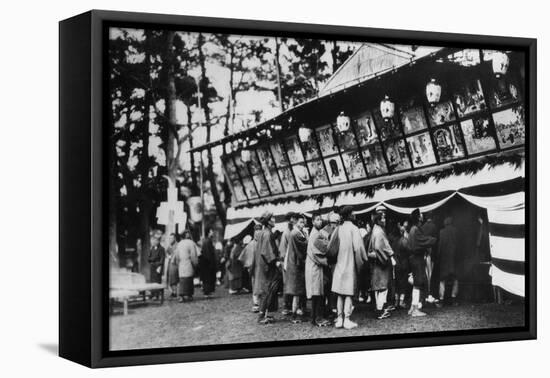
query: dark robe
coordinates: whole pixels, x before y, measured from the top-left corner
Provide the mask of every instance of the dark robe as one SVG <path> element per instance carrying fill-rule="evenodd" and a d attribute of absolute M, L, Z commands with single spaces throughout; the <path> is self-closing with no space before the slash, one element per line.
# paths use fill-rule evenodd
<path fill-rule="evenodd" d="M 367 293 L 371 287 L 371 261 L 366 261 L 368 262 L 364 264 L 359 273 L 358 282 L 358 288 L 360 292 L 360 295 L 367 295 Z M 368 251 L 372 230 L 366 232 L 363 238 L 363 242 L 365 251 Z"/>
<path fill-rule="evenodd" d="M 215 248 L 213 242 L 210 238 L 205 238 L 202 243 L 201 254 L 199 258 L 199 271 L 201 282 L 202 280 L 203 292 L 207 295 L 212 293 L 215 291 L 216 279 L 217 264 L 216 253 Z"/>
<path fill-rule="evenodd" d="M 230 290 L 238 290 L 242 289 L 243 285 L 242 281 L 244 268 L 242 263 L 239 259 L 239 257 L 243 251 L 244 247 L 241 243 L 236 243 L 232 249 L 227 259 L 226 265 L 227 271 L 227 275 L 229 283 Z"/>
<path fill-rule="evenodd" d="M 179 284 L 178 263 L 176 257 L 176 253 L 177 243 L 175 243 L 166 248 L 166 280 L 167 284 L 171 286 Z"/>
<path fill-rule="evenodd" d="M 165 249 L 159 245 L 155 247 L 151 247 L 148 256 L 148 261 L 150 265 L 150 282 L 157 283 L 162 283 L 162 278 L 164 266 L 165 254 Z M 160 272 L 157 270 L 160 266 Z"/>
<path fill-rule="evenodd" d="M 440 257 L 439 261 L 440 275 L 440 280 L 445 280 L 451 277 L 456 277 L 456 268 L 455 263 L 458 239 L 457 230 L 452 224 L 448 224 L 440 231 L 439 246 L 439 253 Z"/>
<path fill-rule="evenodd" d="M 268 227 L 259 232 L 255 250 L 254 253 L 254 264 L 253 269 L 255 278 L 254 287 L 254 293 L 258 295 L 266 294 L 267 288 L 269 282 L 277 271 L 276 262 L 278 257 L 276 244 L 274 235 Z"/>
<path fill-rule="evenodd" d="M 394 259 L 396 260 L 395 273 L 396 292 L 400 294 L 407 292 L 410 288 L 408 281 L 408 275 L 410 271 L 409 255 L 410 256 L 408 241 L 404 236 L 399 237 L 393 245 L 394 255 Z"/>
<path fill-rule="evenodd" d="M 426 269 L 425 256 L 428 252 L 428 248 L 431 248 L 436 242 L 435 238 L 425 235 L 422 229 L 416 225 L 412 225 L 409 235 L 409 249 L 411 254 L 409 260 L 414 281 L 414 287 L 419 288 L 424 288 L 427 283 Z"/>
<path fill-rule="evenodd" d="M 257 242 L 254 253 L 253 271 L 254 273 L 254 281 L 253 294 L 260 296 L 260 312 L 263 313 L 266 311 L 276 311 L 278 306 L 277 290 L 281 280 L 282 280 L 281 273 L 276 265 L 278 258 L 278 252 L 274 234 L 269 227 L 266 227 L 257 234 Z"/>
<path fill-rule="evenodd" d="M 307 253 L 307 239 L 305 234 L 296 228 L 291 231 L 288 241 L 287 255 L 285 263 L 286 279 L 284 282 L 284 294 L 295 296 L 301 296 L 306 295 L 305 284 L 305 261 Z"/>

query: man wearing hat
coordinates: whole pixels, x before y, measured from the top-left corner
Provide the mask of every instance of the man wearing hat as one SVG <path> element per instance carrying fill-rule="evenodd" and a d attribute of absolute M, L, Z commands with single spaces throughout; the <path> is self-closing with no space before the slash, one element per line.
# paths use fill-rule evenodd
<path fill-rule="evenodd" d="M 351 222 L 352 218 L 352 210 L 351 206 L 347 206 L 342 209 L 341 214 L 343 222 L 333 233 L 332 238 L 338 237 L 338 252 L 336 265 L 334 271 L 331 290 L 338 295 L 337 300 L 337 318 L 335 322 L 335 328 L 353 329 L 358 325 L 350 319 L 353 308 L 352 298 L 357 294 L 358 282 L 358 273 L 367 259 L 366 253 L 359 229 Z"/>
<path fill-rule="evenodd" d="M 414 317 L 423 316 L 427 315 L 419 309 L 420 301 L 420 294 L 421 290 L 426 290 L 427 282 L 425 257 L 428 252 L 428 249 L 435 245 L 436 238 L 425 235 L 421 227 L 422 223 L 422 214 L 418 208 L 412 211 L 410 218 L 411 224 L 411 229 L 409 233 L 409 244 L 410 256 L 409 260 L 413 278 L 413 286 L 411 307 L 408 314 Z"/>
<path fill-rule="evenodd" d="M 278 308 L 278 298 L 277 294 L 282 281 L 282 275 L 279 269 L 281 264 L 279 257 L 274 235 L 272 230 L 275 225 L 275 219 L 272 212 L 265 212 L 260 219 L 263 229 L 259 232 L 256 247 L 254 253 L 254 285 L 253 292 L 258 295 L 260 303 L 258 323 L 267 324 L 272 323 L 274 319 L 270 312 L 276 312 Z"/>
<path fill-rule="evenodd" d="M 386 208 L 383 206 L 378 206 L 375 211 L 374 223 L 368 248 L 368 256 L 371 263 L 371 287 L 375 294 L 377 317 L 379 319 L 384 319 L 390 316 L 390 312 L 388 308 L 387 301 L 388 288 L 389 288 L 393 270 L 393 258 L 394 253 L 391 247 L 385 231 L 386 221 Z"/>

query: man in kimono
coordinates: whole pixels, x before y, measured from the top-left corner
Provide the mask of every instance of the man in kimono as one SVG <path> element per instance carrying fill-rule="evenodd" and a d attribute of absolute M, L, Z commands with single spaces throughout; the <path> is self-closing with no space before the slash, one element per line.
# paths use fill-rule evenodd
<path fill-rule="evenodd" d="M 453 221 L 451 217 L 447 217 L 444 221 L 444 228 L 440 231 L 439 246 L 439 299 L 438 308 L 443 305 L 445 298 L 446 281 L 452 281 L 451 303 L 456 306 L 456 298 L 458 294 L 459 285 L 456 273 L 456 268 L 455 263 L 458 239 L 457 229 L 453 226 Z"/>
<path fill-rule="evenodd" d="M 312 318 L 311 322 L 315 326 L 323 327 L 328 326 L 329 322 L 324 319 L 324 315 L 325 289 L 325 276 L 324 271 L 328 266 L 326 254 L 329 239 L 329 235 L 322 230 L 323 225 L 323 221 L 320 214 L 314 214 L 312 218 L 313 227 L 308 240 L 307 249 L 307 254 L 305 264 L 305 282 L 307 298 L 312 300 Z"/>
<path fill-rule="evenodd" d="M 325 317 L 328 319 L 333 319 L 337 313 L 337 295 L 332 292 L 332 279 L 337 259 L 337 255 L 330 256 L 328 246 L 326 248 L 326 254 L 328 267 L 324 269 L 324 291 L 326 298 Z M 333 233 L 341 223 L 341 219 L 339 214 L 333 211 L 329 213 L 328 219 L 329 223 L 320 231 L 326 238 L 330 242 Z"/>
<path fill-rule="evenodd" d="M 395 308 L 406 309 L 405 298 L 407 293 L 410 292 L 410 285 L 408 281 L 408 276 L 410 272 L 409 257 L 409 235 L 408 231 L 409 227 L 409 223 L 406 219 L 403 223 L 398 223 L 398 228 L 400 233 L 400 237 L 396 241 L 393 248 L 394 252 L 394 258 L 397 263 L 395 267 L 395 285 L 396 289 L 395 298 Z"/>
<path fill-rule="evenodd" d="M 216 253 L 213 241 L 214 232 L 211 228 L 207 228 L 205 234 L 206 235 L 202 242 L 201 249 L 201 254 L 199 258 L 199 268 L 200 278 L 202 282 L 203 293 L 206 299 L 212 298 L 216 284 L 217 262 Z"/>
<path fill-rule="evenodd" d="M 191 237 L 191 233 L 187 230 L 182 233 L 182 238 L 178 244 L 175 253 L 175 262 L 178 268 L 179 284 L 178 290 L 179 298 L 179 302 L 190 301 L 193 299 L 194 289 L 194 285 L 193 281 L 198 263 L 198 253 L 196 244 Z"/>
<path fill-rule="evenodd" d="M 391 314 L 388 307 L 387 301 L 388 289 L 390 285 L 390 281 L 393 277 L 393 251 L 385 231 L 386 221 L 386 212 L 384 207 L 377 208 L 368 249 L 368 257 L 371 262 L 371 287 L 375 294 L 376 310 L 376 315 L 378 319 L 383 319 L 388 318 Z"/>
<path fill-rule="evenodd" d="M 371 281 L 370 272 L 370 268 L 369 264 L 365 264 L 361 272 L 359 272 L 359 284 L 358 282 L 359 295 L 358 299 L 359 303 L 364 303 L 362 302 L 370 303 L 371 299 L 370 292 Z M 365 248 L 368 252 L 368 247 L 370 240 L 372 229 L 371 224 L 367 222 L 362 222 L 360 226 L 358 223 L 359 230 L 361 234 Z"/>
<path fill-rule="evenodd" d="M 257 242 L 254 254 L 254 285 L 253 292 L 257 295 L 260 302 L 259 315 L 258 322 L 262 324 L 269 324 L 274 322 L 274 317 L 268 313 L 272 312 L 276 312 L 278 308 L 278 291 L 282 281 L 282 274 L 279 268 L 282 264 L 278 255 L 278 251 L 273 232 L 273 228 L 275 225 L 275 219 L 272 212 L 265 212 L 260 219 L 263 228 L 258 234 Z"/>
<path fill-rule="evenodd" d="M 419 209 L 415 209 L 411 214 L 411 229 L 409 233 L 409 249 L 410 255 L 409 259 L 411 271 L 413 276 L 413 286 L 411 307 L 408 314 L 414 317 L 426 316 L 425 312 L 420 311 L 420 294 L 421 290 L 426 290 L 427 282 L 425 257 L 428 253 L 428 249 L 435 245 L 436 239 L 432 237 L 425 235 L 421 227 L 423 217 Z"/>
<path fill-rule="evenodd" d="M 162 283 L 163 270 L 164 266 L 165 256 L 165 250 L 160 244 L 160 239 L 157 235 L 151 239 L 151 247 L 149 251 L 148 257 L 148 261 L 150 265 L 150 282 L 155 283 Z M 151 297 L 155 297 L 158 299 L 160 292 L 155 290 L 151 292 Z"/>
<path fill-rule="evenodd" d="M 259 313 L 259 301 L 257 293 L 254 290 L 254 257 L 255 249 L 257 244 L 258 236 L 262 229 L 262 224 L 256 224 L 254 228 L 254 237 L 247 235 L 244 237 L 243 242 L 245 246 L 239 258 L 250 278 L 251 282 L 252 299 L 253 303 L 252 311 L 255 313 Z"/>
<path fill-rule="evenodd" d="M 168 245 L 166 248 L 166 255 L 164 267 L 166 285 L 170 290 L 171 294 L 170 295 L 171 298 L 177 298 L 177 287 L 179 280 L 178 271 L 178 267 L 175 260 L 177 245 L 176 235 L 174 233 L 170 233 L 168 240 Z"/>
<path fill-rule="evenodd" d="M 297 214 L 293 212 L 289 212 L 286 216 L 287 223 L 287 228 L 283 231 L 278 247 L 279 256 L 282 261 L 285 261 L 289 243 L 290 235 L 292 231 L 297 220 Z M 291 308 L 292 306 L 292 300 L 293 300 L 291 295 L 284 294 L 283 299 L 283 315 L 290 315 L 292 312 Z M 286 272 L 286 268 L 283 268 L 283 283 L 287 281 Z"/>
<path fill-rule="evenodd" d="M 240 240 L 235 240 L 233 247 L 229 252 L 229 254 L 226 258 L 226 265 L 225 267 L 227 271 L 226 273 L 229 286 L 229 294 L 232 295 L 239 293 L 243 288 L 243 272 L 244 270 L 243 265 L 239 259 L 239 257 L 243 251 L 245 246 L 242 239 Z"/>
<path fill-rule="evenodd" d="M 433 295 L 434 288 L 437 284 L 437 279 L 435 285 L 432 284 L 436 278 L 434 273 L 434 266 L 438 264 L 438 260 L 437 241 L 434 247 L 428 248 L 428 252 L 426 255 L 426 276 L 427 274 L 426 302 L 431 303 L 437 302 Z M 439 233 L 432 212 L 427 212 L 425 217 L 426 219 L 425 223 L 422 226 L 422 230 L 425 235 L 432 237 L 437 239 Z"/>
<path fill-rule="evenodd" d="M 333 233 L 332 238 L 338 237 L 338 252 L 336 265 L 334 271 L 332 283 L 332 291 L 338 295 L 337 300 L 337 318 L 335 324 L 336 328 L 354 329 L 358 325 L 350 319 L 353 308 L 352 298 L 357 294 L 358 273 L 367 259 L 365 248 L 358 227 L 351 222 L 352 216 L 352 210 L 351 206 L 347 206 L 342 209 L 341 214 L 343 222 Z"/>
<path fill-rule="evenodd" d="M 292 297 L 292 323 L 300 323 L 304 312 L 300 307 L 300 298 L 306 295 L 305 284 L 305 263 L 307 247 L 307 237 L 304 231 L 305 219 L 304 215 L 299 215 L 293 229 L 290 233 L 287 250 L 284 261 L 284 269 L 286 273 L 284 284 L 284 294 Z M 299 308 L 302 311 L 298 312 Z"/>

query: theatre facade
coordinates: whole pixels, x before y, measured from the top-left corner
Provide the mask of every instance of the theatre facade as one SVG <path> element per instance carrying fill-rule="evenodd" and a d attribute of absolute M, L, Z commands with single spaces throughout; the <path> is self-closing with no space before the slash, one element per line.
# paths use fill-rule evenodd
<path fill-rule="evenodd" d="M 464 251 L 464 271 L 480 269 L 472 280 L 487 278 L 493 285 L 519 296 L 524 296 L 525 148 L 529 124 L 525 114 L 525 57 L 524 52 L 364 44 L 329 80 L 318 97 L 295 107 L 255 127 L 201 147 L 201 149 L 222 145 L 225 152 L 223 159 L 224 174 L 233 194 L 233 203 L 227 214 L 226 239 L 242 235 L 266 209 L 275 212 L 278 230 L 285 228 L 284 215 L 289 211 L 299 211 L 308 215 L 315 211 L 326 213 L 339 206 L 352 205 L 358 217 L 366 217 L 376 206 L 383 205 L 398 218 L 404 218 L 415 208 L 443 216 L 452 215 L 466 234 L 471 234 L 472 243 Z M 486 235 L 487 244 L 485 253 L 479 243 Z"/>

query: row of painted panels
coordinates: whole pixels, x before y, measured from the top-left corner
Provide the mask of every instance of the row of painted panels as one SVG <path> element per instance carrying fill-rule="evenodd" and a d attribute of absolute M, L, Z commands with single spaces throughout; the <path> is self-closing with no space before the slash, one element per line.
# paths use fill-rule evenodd
<path fill-rule="evenodd" d="M 307 142 L 300 142 L 297 134 L 269 144 L 256 147 L 251 150 L 251 161 L 245 164 L 237 153 L 225 162 L 225 167 L 238 201 L 320 187 L 369 178 L 461 159 L 472 156 L 523 145 L 525 138 L 524 113 L 517 85 L 508 80 L 500 80 L 488 90 L 486 101 L 479 79 L 465 85 L 463 89 L 450 98 L 432 107 L 413 103 L 402 104 L 393 119 L 383 120 L 378 109 L 366 112 L 353 119 L 352 128 L 344 133 L 340 133 L 331 125 L 320 127 L 310 134 Z"/>

